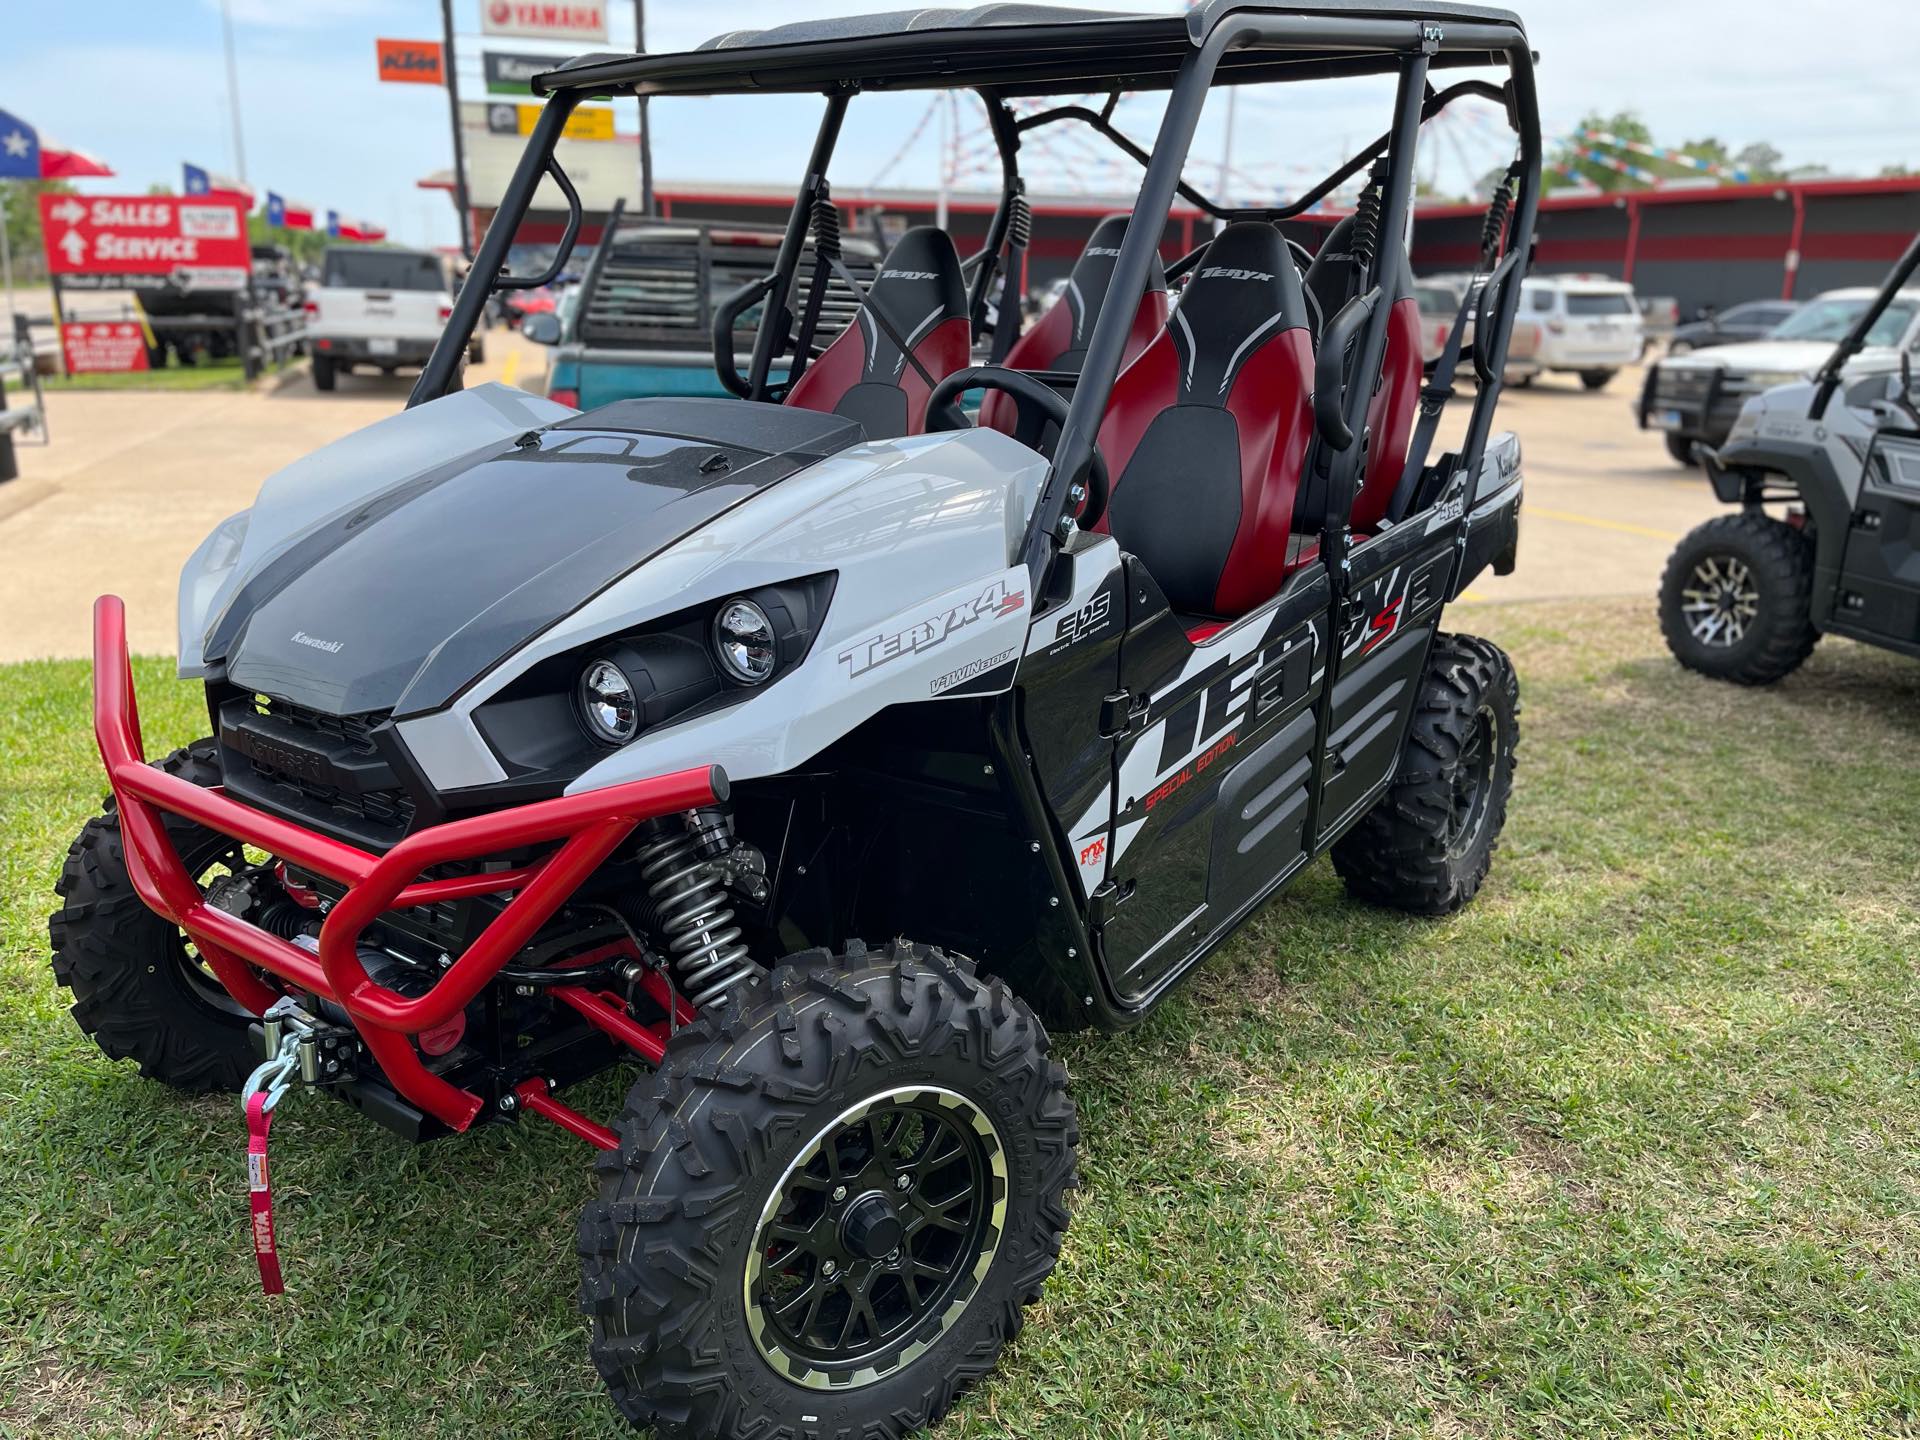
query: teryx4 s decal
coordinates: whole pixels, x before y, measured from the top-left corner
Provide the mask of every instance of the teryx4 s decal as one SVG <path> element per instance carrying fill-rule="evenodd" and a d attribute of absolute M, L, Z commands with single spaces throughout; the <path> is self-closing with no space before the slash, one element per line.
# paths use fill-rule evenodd
<path fill-rule="evenodd" d="M 1004 580 L 996 580 L 977 596 L 932 614 L 897 631 L 884 632 L 861 641 L 840 653 L 838 658 L 848 666 L 849 677 L 856 677 L 899 658 L 934 648 L 960 630 L 980 620 L 1015 614 L 1025 605 L 1026 591 L 1011 589 Z"/>

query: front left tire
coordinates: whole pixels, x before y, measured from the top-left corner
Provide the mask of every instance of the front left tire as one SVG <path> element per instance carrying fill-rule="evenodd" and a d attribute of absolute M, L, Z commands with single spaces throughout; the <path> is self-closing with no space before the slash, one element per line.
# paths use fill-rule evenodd
<path fill-rule="evenodd" d="M 1039 1020 L 1005 986 L 930 948 L 897 941 L 884 949 L 799 955 L 720 1013 L 681 1030 L 655 1074 L 637 1083 L 615 1128 L 622 1144 L 599 1159 L 600 1189 L 579 1222 L 583 1309 L 593 1318 L 592 1355 L 622 1414 L 665 1439 L 895 1440 L 937 1420 L 969 1385 L 989 1372 L 1054 1266 L 1068 1221 L 1065 1193 L 1076 1185 L 1077 1116 Z"/>
<path fill-rule="evenodd" d="M 1814 545 L 1804 531 L 1757 511 L 1716 517 L 1684 536 L 1668 561 L 1659 592 L 1660 625 L 1670 650 L 1681 664 L 1703 675 L 1745 685 L 1768 685 L 1792 673 L 1811 653 L 1820 636 L 1811 621 Z"/>
<path fill-rule="evenodd" d="M 190 1093 L 237 1091 L 259 1060 L 247 1028 L 254 1017 L 231 998 L 204 967 L 181 932 L 144 905 L 129 878 L 117 805 L 109 796 L 104 813 L 88 822 L 71 845 L 55 887 L 63 905 L 48 920 L 55 980 L 72 993 L 74 1020 L 110 1059 L 134 1059 L 142 1075 Z M 204 883 L 212 869 L 238 869 L 243 862 L 240 843 L 181 817 L 166 813 L 163 823 L 189 874 Z M 203 740 L 170 755 L 157 767 L 206 788 L 222 782 L 215 741 Z"/>
<path fill-rule="evenodd" d="M 1604 390 L 1618 372 L 1611 369 L 1584 370 L 1578 374 L 1584 388 L 1590 392 Z"/>

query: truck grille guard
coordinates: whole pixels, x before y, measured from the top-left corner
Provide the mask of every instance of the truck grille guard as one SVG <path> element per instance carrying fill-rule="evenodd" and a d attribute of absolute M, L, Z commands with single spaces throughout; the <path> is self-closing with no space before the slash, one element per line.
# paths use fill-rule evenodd
<path fill-rule="evenodd" d="M 146 762 L 127 646 L 123 601 L 109 594 L 95 602 L 93 720 L 96 739 L 118 807 L 129 874 L 142 902 L 190 936 L 212 973 L 240 1005 L 259 1015 L 283 996 L 248 968 L 254 966 L 343 1008 L 390 1085 L 406 1100 L 456 1131 L 468 1129 L 487 1102 L 426 1069 L 411 1039 L 462 1012 L 567 899 L 643 821 L 725 801 L 729 787 L 720 766 L 690 769 L 439 824 L 416 831 L 381 856 L 334 840 L 152 767 Z M 315 954 L 208 903 L 164 831 L 162 813 L 178 815 L 347 887 L 324 919 Z M 360 934 L 385 911 L 508 891 L 514 896 L 424 995 L 408 997 L 371 980 L 358 955 Z M 551 993 L 597 1028 L 656 1062 L 664 1052 L 664 1037 L 585 989 L 554 986 Z M 559 848 L 528 866 L 430 880 L 418 878 L 433 867 L 553 841 Z M 543 1083 L 529 1080 L 514 1092 L 527 1106 L 605 1148 L 612 1135 L 547 1097 Z"/>

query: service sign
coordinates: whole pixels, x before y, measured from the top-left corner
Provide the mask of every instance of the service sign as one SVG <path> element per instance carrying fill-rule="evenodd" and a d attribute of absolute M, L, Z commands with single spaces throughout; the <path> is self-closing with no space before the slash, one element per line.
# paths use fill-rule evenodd
<path fill-rule="evenodd" d="M 531 134 L 544 107 L 537 105 L 523 105 L 496 101 L 486 103 L 487 128 L 490 134 L 523 136 Z M 613 111 L 607 107 L 581 107 L 568 117 L 563 130 L 563 139 L 585 141 L 610 141 L 616 138 Z"/>
<path fill-rule="evenodd" d="M 565 0 L 479 0 L 483 33 L 496 36 L 607 43 L 608 34 L 605 6 L 599 3 L 569 3 Z"/>
<path fill-rule="evenodd" d="M 185 199 L 165 196 L 115 197 L 42 194 L 39 198 L 44 246 L 50 275 L 155 275 L 222 270 L 245 276 L 252 262 L 246 224 L 247 202 L 239 196 L 205 195 Z"/>
<path fill-rule="evenodd" d="M 376 42 L 379 80 L 383 82 L 414 83 L 437 85 L 444 83 L 442 46 L 439 42 L 380 38 Z"/>
<path fill-rule="evenodd" d="M 70 322 L 59 327 L 67 374 L 142 371 L 149 369 L 148 351 L 142 327 L 134 321 Z"/>

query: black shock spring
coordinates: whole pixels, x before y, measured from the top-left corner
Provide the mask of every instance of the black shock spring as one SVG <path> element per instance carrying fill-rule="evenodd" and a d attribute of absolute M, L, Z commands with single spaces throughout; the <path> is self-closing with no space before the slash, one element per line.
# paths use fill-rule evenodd
<path fill-rule="evenodd" d="M 1350 245 L 1351 252 L 1360 268 L 1371 269 L 1380 252 L 1380 229 L 1384 199 L 1385 167 L 1383 162 L 1375 166 L 1356 206 Z"/>
<path fill-rule="evenodd" d="M 1016 193 L 1013 198 L 1009 213 L 1007 234 L 1009 247 L 1025 248 L 1030 244 L 1032 224 L 1031 208 L 1024 194 Z"/>
<path fill-rule="evenodd" d="M 814 200 L 811 209 L 811 223 L 816 253 L 822 256 L 837 259 L 841 257 L 841 216 L 836 204 L 829 195 L 823 193 Z"/>
<path fill-rule="evenodd" d="M 1521 167 L 1517 160 L 1508 170 L 1494 190 L 1483 225 L 1481 241 L 1482 268 L 1490 266 L 1498 253 L 1512 208 Z"/>

